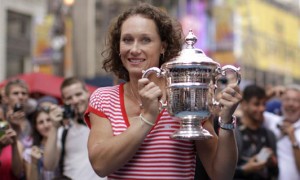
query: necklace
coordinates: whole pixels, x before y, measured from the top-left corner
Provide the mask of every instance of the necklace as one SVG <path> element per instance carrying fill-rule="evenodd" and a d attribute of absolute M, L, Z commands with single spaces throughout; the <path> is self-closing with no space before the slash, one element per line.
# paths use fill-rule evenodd
<path fill-rule="evenodd" d="M 135 100 L 139 105 L 140 108 L 142 108 L 142 103 L 139 99 L 135 94 L 132 89 L 131 85 L 129 83 L 130 89 L 132 94 L 135 99 Z"/>

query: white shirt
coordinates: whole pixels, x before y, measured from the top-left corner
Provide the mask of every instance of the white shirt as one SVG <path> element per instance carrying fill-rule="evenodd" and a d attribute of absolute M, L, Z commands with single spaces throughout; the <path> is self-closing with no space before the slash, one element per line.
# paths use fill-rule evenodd
<path fill-rule="evenodd" d="M 279 171 L 279 175 L 278 180 L 300 180 L 300 173 L 297 168 L 294 155 L 293 150 L 292 144 L 288 136 L 283 136 L 277 126 L 277 124 L 281 124 L 283 120 L 283 117 L 278 116 L 271 113 L 265 112 L 264 114 L 265 118 L 264 125 L 268 128 L 274 132 L 277 138 L 277 152 Z M 300 119 L 295 123 L 294 123 L 296 140 L 299 144 L 300 140 Z"/>
<path fill-rule="evenodd" d="M 82 179 L 92 180 L 97 179 L 97 180 L 101 179 L 105 179 L 107 178 L 102 178 L 97 175 L 92 168 L 88 156 L 88 152 L 87 145 L 89 133 L 90 132 L 89 128 L 83 125 L 79 124 L 74 124 L 69 128 L 66 139 L 65 146 L 66 152 L 65 150 L 64 165 L 64 174 L 74 180 L 84 180 Z M 60 127 L 58 131 L 58 143 L 61 142 L 62 133 L 64 128 Z"/>

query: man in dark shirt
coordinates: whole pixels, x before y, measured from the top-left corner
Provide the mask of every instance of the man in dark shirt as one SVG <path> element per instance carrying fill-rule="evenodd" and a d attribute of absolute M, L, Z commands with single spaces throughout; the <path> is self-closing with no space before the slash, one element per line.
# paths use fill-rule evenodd
<path fill-rule="evenodd" d="M 236 129 L 236 137 L 238 146 L 239 156 L 238 162 L 234 178 L 236 180 L 240 179 L 263 180 L 267 180 L 271 179 L 276 178 L 278 174 L 278 170 L 276 152 L 276 142 L 275 135 L 271 131 L 266 128 L 262 126 L 264 119 L 263 113 L 265 110 L 266 94 L 264 89 L 256 85 L 249 85 L 244 89 L 243 94 L 243 99 L 241 105 L 242 115 L 239 120 L 240 125 Z"/>

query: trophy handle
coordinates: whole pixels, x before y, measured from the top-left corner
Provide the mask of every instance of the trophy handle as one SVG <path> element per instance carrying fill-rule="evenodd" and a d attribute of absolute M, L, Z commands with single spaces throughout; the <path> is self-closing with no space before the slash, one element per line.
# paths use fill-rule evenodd
<path fill-rule="evenodd" d="M 240 67 L 236 67 L 231 65 L 226 65 L 221 68 L 221 73 L 222 75 L 226 75 L 226 72 L 229 70 L 233 70 L 235 73 L 236 81 L 236 85 L 239 85 L 241 81 Z"/>
<path fill-rule="evenodd" d="M 156 67 L 153 67 L 146 70 L 143 70 L 142 73 L 143 73 L 142 78 L 148 78 L 151 73 L 155 72 L 157 77 L 159 78 L 163 76 L 162 70 L 161 69 Z"/>
<path fill-rule="evenodd" d="M 166 76 L 165 75 L 164 71 L 159 68 L 155 67 L 153 67 L 146 70 L 143 70 L 142 73 L 143 73 L 142 78 L 148 78 L 150 74 L 155 73 L 157 74 L 155 75 L 159 78 L 162 77 Z M 159 102 L 159 106 L 160 106 L 159 108 L 160 112 L 164 109 L 168 108 L 167 107 L 167 102 L 164 103 L 162 99 L 160 99 Z"/>
<path fill-rule="evenodd" d="M 216 71 L 222 76 L 226 76 L 226 72 L 230 70 L 230 71 L 234 71 L 235 73 L 236 83 L 235 81 L 236 85 L 239 85 L 241 81 L 240 67 L 236 67 L 232 65 L 226 65 L 221 68 L 219 66 L 218 69 Z M 213 105 L 218 106 L 220 106 L 220 103 L 216 100 L 215 99 L 214 95 L 213 97 Z M 215 84 L 214 90 L 214 94 L 217 89 L 217 85 Z M 220 77 L 221 76 L 217 76 L 216 81 L 219 81 Z"/>

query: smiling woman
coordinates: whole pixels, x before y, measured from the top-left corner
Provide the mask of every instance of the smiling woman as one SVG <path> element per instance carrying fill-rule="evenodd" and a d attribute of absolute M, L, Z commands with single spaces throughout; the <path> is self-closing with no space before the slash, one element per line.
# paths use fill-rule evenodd
<path fill-rule="evenodd" d="M 88 144 L 89 158 L 94 171 L 101 177 L 108 176 L 109 179 L 194 179 L 195 165 L 195 152 L 197 152 L 207 171 L 212 179 L 231 179 L 234 171 L 236 161 L 236 146 L 233 132 L 229 130 L 221 130 L 220 135 L 221 142 L 215 135 L 211 121 L 206 122 L 204 126 L 214 137 L 208 141 L 191 141 L 170 139 L 169 136 L 180 127 L 179 122 L 174 120 L 166 110 L 160 111 L 159 106 L 159 99 L 165 96 L 161 83 L 151 81 L 147 78 L 142 78 L 142 71 L 154 67 L 159 67 L 179 54 L 182 44 L 182 33 L 180 24 L 169 16 L 162 9 L 143 3 L 125 11 L 112 24 L 110 29 L 103 67 L 106 71 L 113 72 L 117 77 L 127 81 L 121 84 L 110 87 L 99 88 L 91 95 L 88 108 L 85 114 L 85 120 L 90 128 Z M 231 86 L 224 91 L 237 92 L 232 99 L 221 97 L 219 102 L 224 102 L 224 107 L 222 111 L 222 122 L 227 123 L 231 121 L 231 117 L 241 97 L 237 86 Z"/>
<path fill-rule="evenodd" d="M 33 142 L 33 146 L 30 148 L 25 149 L 24 154 L 25 163 L 26 171 L 26 178 L 29 179 L 41 179 L 48 180 L 52 179 L 56 176 L 55 171 L 48 171 L 44 169 L 43 164 L 44 155 L 43 154 L 46 141 L 48 137 L 50 131 L 53 126 L 53 124 L 50 118 L 49 113 L 49 108 L 46 108 L 42 107 L 37 109 L 37 110 L 34 114 L 32 121 L 32 126 L 33 130 L 32 132 Z"/>
<path fill-rule="evenodd" d="M 129 72 L 129 74 L 138 74 L 135 76 L 141 77 L 142 70 L 145 70 L 151 67 L 155 66 L 155 67 L 159 66 L 159 58 L 160 54 L 164 54 L 166 44 L 162 42 L 158 34 L 156 26 L 154 21 L 145 18 L 141 16 L 137 15 L 138 16 L 133 16 L 123 23 L 122 28 L 120 47 L 120 55 L 122 62 L 124 66 Z M 139 24 L 138 27 L 140 28 L 136 28 L 135 24 Z"/>

